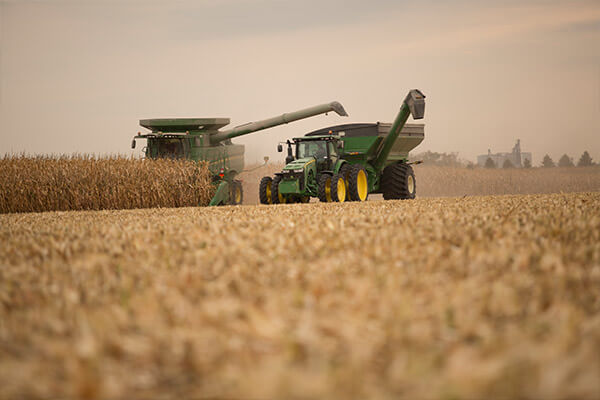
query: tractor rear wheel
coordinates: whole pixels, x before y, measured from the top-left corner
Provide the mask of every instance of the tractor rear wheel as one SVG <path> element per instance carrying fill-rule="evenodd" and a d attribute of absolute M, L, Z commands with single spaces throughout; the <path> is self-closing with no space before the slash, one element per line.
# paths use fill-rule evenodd
<path fill-rule="evenodd" d="M 229 203 L 232 205 L 239 205 L 243 203 L 243 188 L 241 182 L 237 180 L 234 180 L 231 185 L 230 195 L 230 199 Z"/>
<path fill-rule="evenodd" d="M 259 195 L 260 203 L 263 204 L 272 204 L 272 195 L 271 197 L 272 189 L 272 178 L 267 176 L 261 179 L 259 187 Z"/>
<path fill-rule="evenodd" d="M 362 165 L 354 164 L 351 169 L 347 180 L 348 184 L 347 188 L 348 192 L 347 196 L 350 200 L 355 201 L 366 201 L 368 197 L 368 177 L 366 169 Z"/>
<path fill-rule="evenodd" d="M 346 188 L 345 184 L 344 179 L 341 175 L 337 174 L 332 175 L 322 174 L 319 180 L 319 198 L 321 202 L 344 202 L 346 198 Z"/>
<path fill-rule="evenodd" d="M 271 198 L 272 204 L 283 204 L 287 203 L 287 201 L 286 197 L 279 193 L 278 187 L 280 182 L 282 178 L 280 175 L 276 175 L 272 182 L 271 191 Z"/>
<path fill-rule="evenodd" d="M 414 199 L 416 195 L 416 181 L 413 169 L 410 165 L 403 163 L 398 163 L 387 166 L 384 170 L 381 179 L 381 188 L 384 199 L 388 200 L 393 199 Z"/>

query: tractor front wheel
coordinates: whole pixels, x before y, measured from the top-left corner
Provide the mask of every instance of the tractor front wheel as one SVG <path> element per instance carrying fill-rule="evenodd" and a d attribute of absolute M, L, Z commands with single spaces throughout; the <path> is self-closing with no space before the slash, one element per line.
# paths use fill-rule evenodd
<path fill-rule="evenodd" d="M 280 182 L 282 178 L 280 175 L 276 175 L 272 182 L 271 191 L 271 198 L 272 204 L 283 204 L 287 203 L 287 201 L 286 197 L 279 193 L 278 187 Z"/>
<path fill-rule="evenodd" d="M 272 181 L 273 181 L 271 177 L 266 176 L 261 179 L 259 187 L 259 198 L 261 204 L 272 204 Z"/>

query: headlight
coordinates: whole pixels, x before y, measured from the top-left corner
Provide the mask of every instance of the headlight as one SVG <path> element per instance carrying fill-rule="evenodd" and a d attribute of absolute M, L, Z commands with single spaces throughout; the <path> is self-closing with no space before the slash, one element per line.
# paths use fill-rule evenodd
<path fill-rule="evenodd" d="M 301 169 L 296 169 L 292 171 L 295 173 L 302 173 L 303 171 L 302 167 Z"/>

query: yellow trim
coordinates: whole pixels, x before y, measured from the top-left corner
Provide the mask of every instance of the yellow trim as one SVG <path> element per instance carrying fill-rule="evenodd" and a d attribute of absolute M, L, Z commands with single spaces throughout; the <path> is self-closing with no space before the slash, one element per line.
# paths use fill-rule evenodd
<path fill-rule="evenodd" d="M 367 177 L 365 171 L 361 169 L 358 173 L 357 176 L 357 182 L 356 182 L 359 201 L 365 201 L 367 197 L 368 193 L 368 182 Z"/>
<path fill-rule="evenodd" d="M 282 194 L 278 192 L 278 197 L 279 201 L 281 204 L 285 204 L 287 199 Z"/>
<path fill-rule="evenodd" d="M 271 181 L 269 181 L 266 187 L 266 191 L 267 199 L 268 204 L 272 204 L 272 200 Z"/>
<path fill-rule="evenodd" d="M 238 204 L 242 203 L 241 202 L 241 189 L 240 187 L 236 185 L 235 199 L 235 203 Z"/>
<path fill-rule="evenodd" d="M 415 189 L 415 184 L 414 179 L 412 175 L 409 175 L 407 181 L 408 190 L 410 194 L 413 194 Z"/>
<path fill-rule="evenodd" d="M 345 182 L 343 177 L 339 177 L 338 180 L 337 185 L 337 189 L 338 201 L 340 202 L 344 202 L 346 197 L 346 191 Z"/>
<path fill-rule="evenodd" d="M 327 202 L 332 202 L 331 189 L 331 185 L 332 181 L 331 177 L 328 177 L 325 184 L 325 195 Z"/>

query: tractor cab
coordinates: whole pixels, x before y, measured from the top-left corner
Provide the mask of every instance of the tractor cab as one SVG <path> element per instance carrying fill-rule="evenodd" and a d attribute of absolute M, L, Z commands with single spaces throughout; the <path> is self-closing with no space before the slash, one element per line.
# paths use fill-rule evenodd
<path fill-rule="evenodd" d="M 341 147 L 343 142 L 339 140 L 339 137 L 330 135 L 326 135 L 322 136 L 318 136 L 295 138 L 293 139 L 296 147 L 295 158 L 296 160 L 312 157 L 316 160 L 318 170 L 330 170 L 340 157 L 339 150 Z M 290 142 L 287 146 L 291 146 Z"/>

